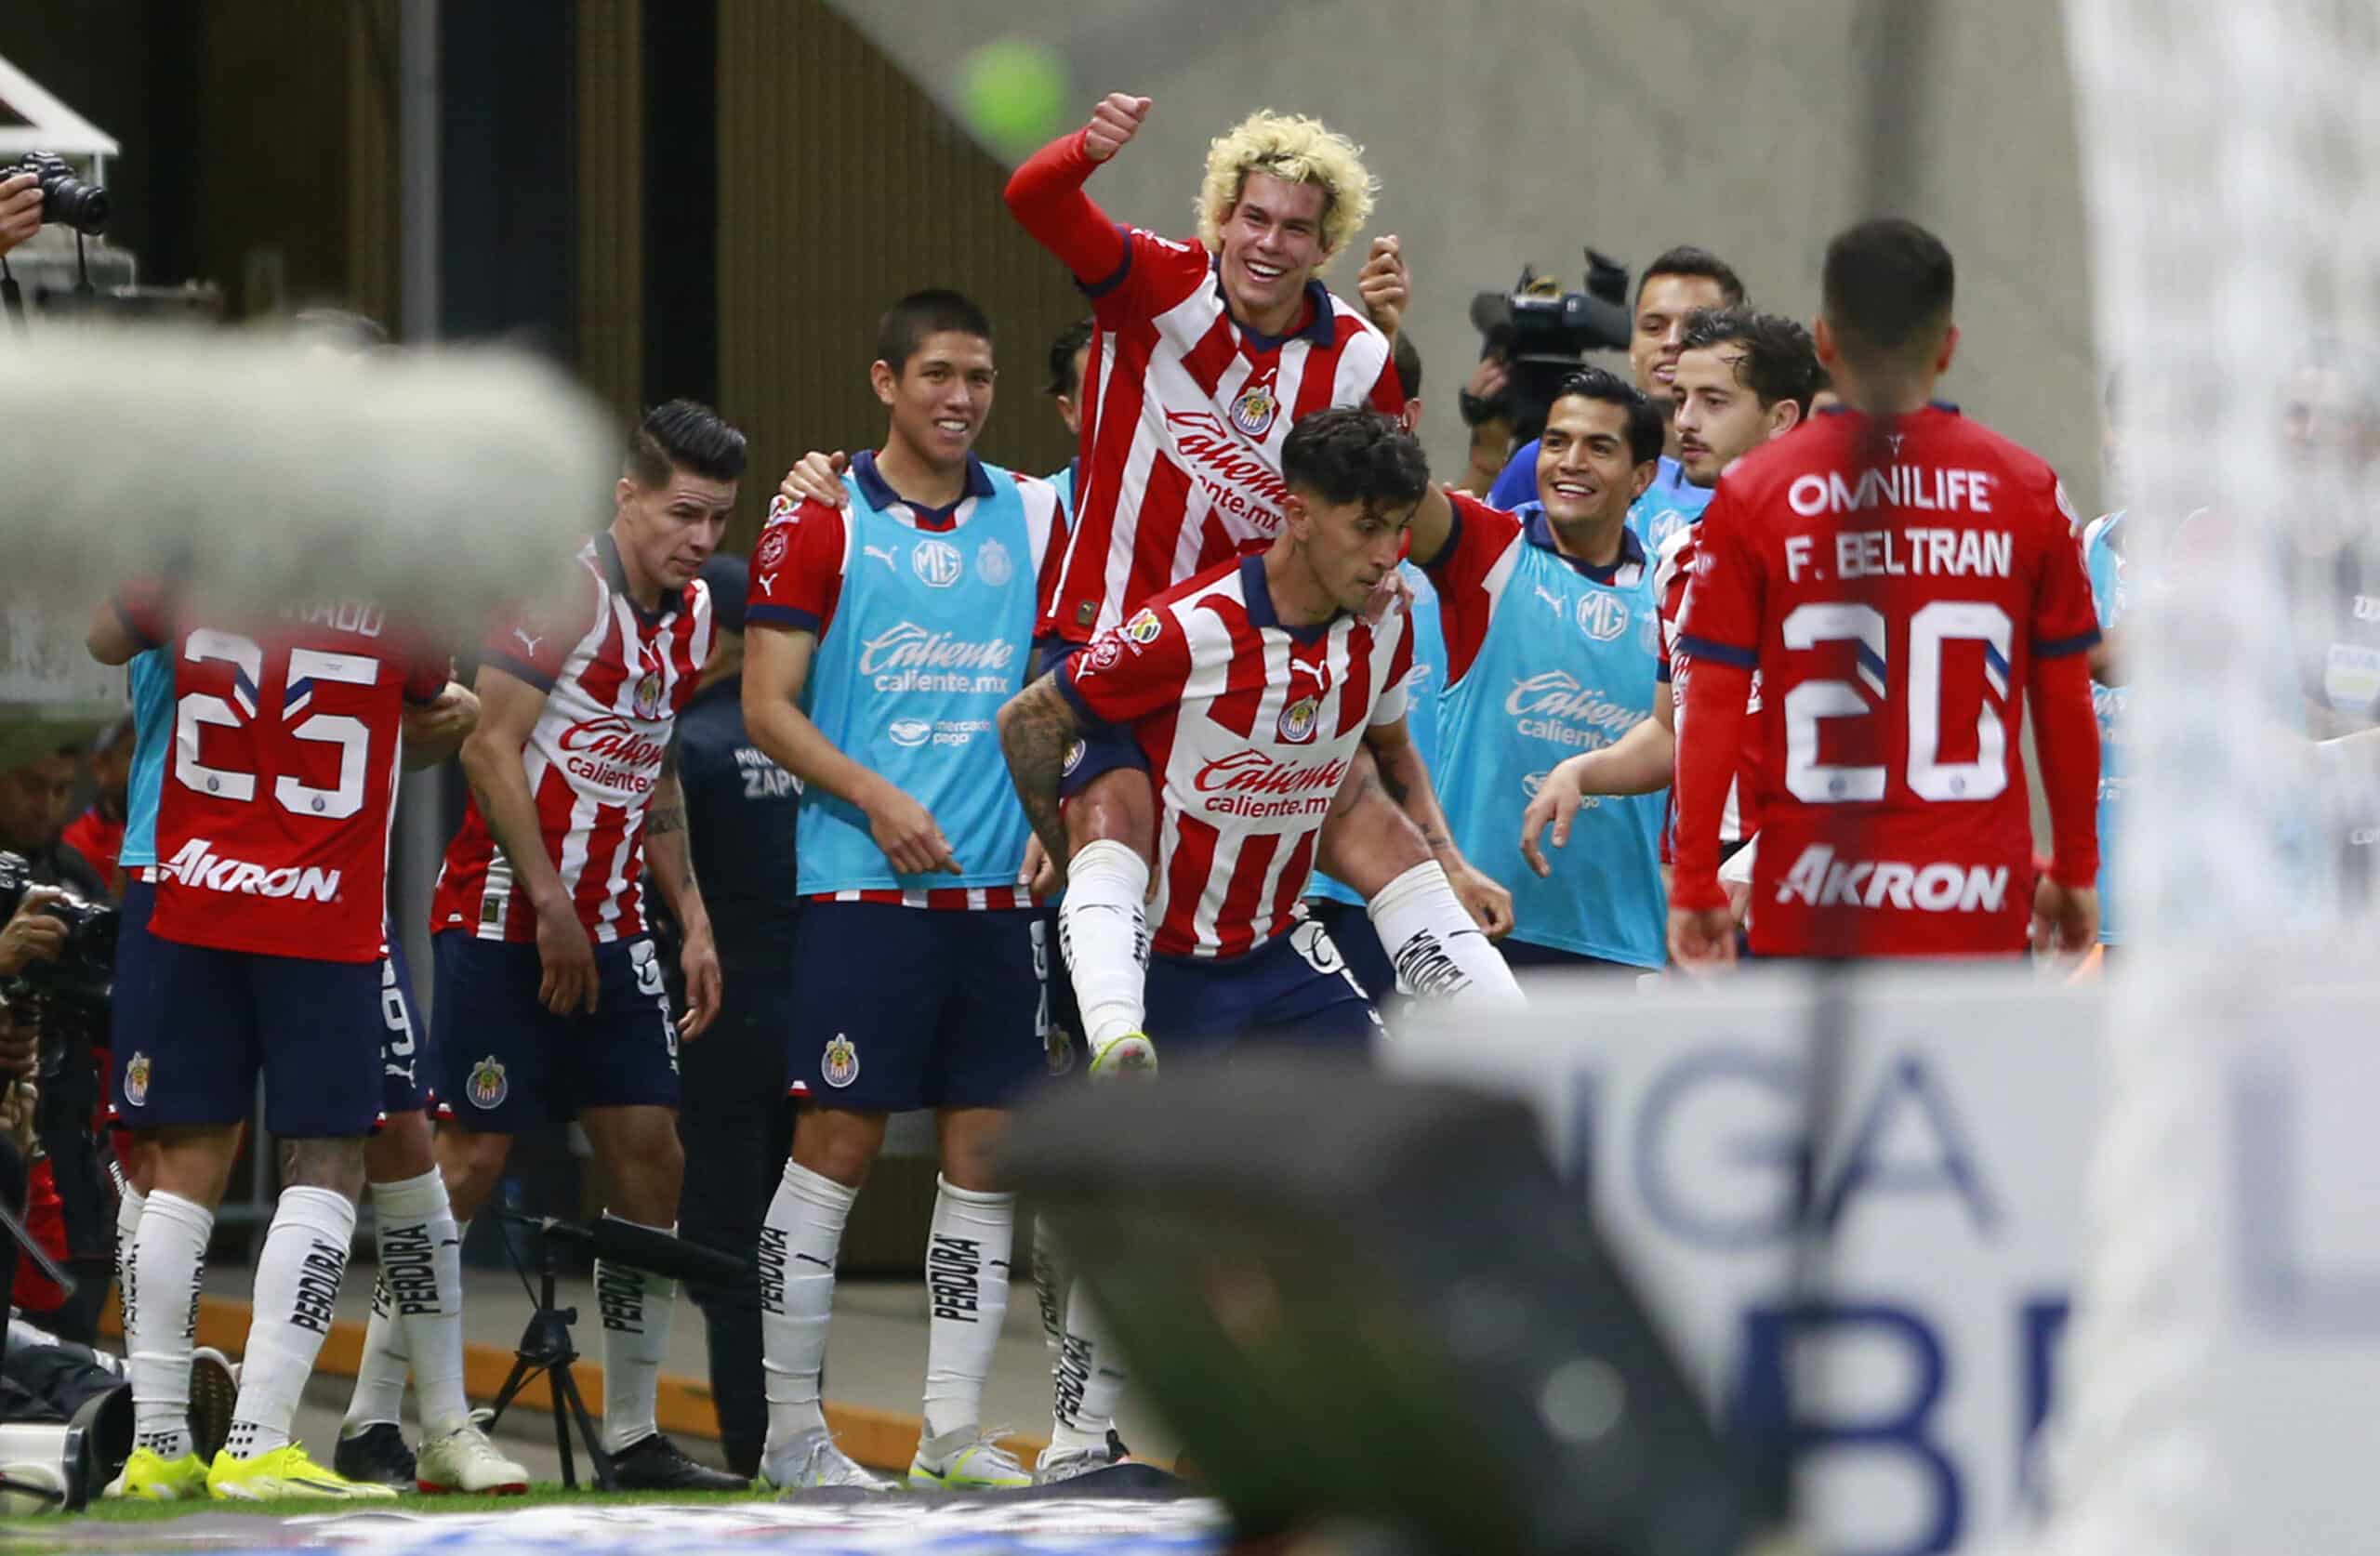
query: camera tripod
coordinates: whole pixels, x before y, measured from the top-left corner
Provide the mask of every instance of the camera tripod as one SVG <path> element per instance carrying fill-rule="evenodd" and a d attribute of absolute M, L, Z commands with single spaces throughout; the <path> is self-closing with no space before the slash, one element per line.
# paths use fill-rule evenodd
<path fill-rule="evenodd" d="M 500 1219 L 536 1231 L 538 1286 L 533 1297 L 536 1306 L 522 1334 L 512 1369 L 496 1399 L 487 1425 L 492 1428 L 525 1386 L 542 1373 L 548 1378 L 551 1411 L 563 1487 L 577 1488 L 571 1428 L 574 1421 L 590 1463 L 598 1489 L 615 1490 L 615 1470 L 575 1379 L 572 1367 L 577 1358 L 569 1326 L 576 1320 L 576 1309 L 557 1306 L 557 1262 L 552 1241 L 540 1219 L 500 1206 L 496 1212 Z M 527 1272 L 522 1272 L 525 1290 Z"/>

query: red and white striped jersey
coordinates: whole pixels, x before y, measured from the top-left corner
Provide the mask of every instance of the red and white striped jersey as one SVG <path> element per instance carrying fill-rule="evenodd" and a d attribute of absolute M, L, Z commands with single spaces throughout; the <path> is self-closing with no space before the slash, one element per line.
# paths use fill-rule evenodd
<path fill-rule="evenodd" d="M 1085 719 L 1130 731 L 1146 757 L 1159 798 L 1153 945 L 1162 955 L 1215 957 L 1241 956 L 1290 929 L 1312 872 L 1316 839 L 1367 728 L 1404 718 L 1413 653 L 1409 617 L 1401 602 L 1376 626 L 1348 613 L 1309 629 L 1284 627 L 1273 608 L 1261 556 L 1225 561 L 1160 594 L 1063 666 L 1058 686 Z"/>
<path fill-rule="evenodd" d="M 1078 402 L 1084 407 L 1072 530 L 1062 574 L 1039 632 L 1083 643 L 1114 626 L 1144 599 L 1231 558 L 1264 549 L 1281 524 L 1280 448 L 1294 420 L 1325 408 L 1368 404 L 1393 415 L 1405 404 L 1385 336 L 1355 309 L 1316 283 L 1309 285 L 1304 323 L 1285 337 L 1263 337 L 1231 319 L 1210 251 L 1135 229 L 1126 232 L 1126 256 L 1117 273 L 1090 287 L 1097 326 Z"/>
<path fill-rule="evenodd" d="M 677 714 L 691 697 L 713 640 L 711 600 L 698 579 L 650 613 L 635 605 L 612 537 L 605 533 L 591 539 L 578 553 L 577 608 L 549 618 L 523 613 L 497 620 L 483 650 L 483 662 L 539 687 L 548 693 L 544 709 L 522 753 L 545 846 L 593 940 L 608 943 L 643 932 L 641 835 L 645 808 L 662 772 Z M 432 902 L 431 930 L 470 929 L 482 939 L 526 942 L 536 939 L 536 912 L 473 797 L 446 855 Z"/>
<path fill-rule="evenodd" d="M 1668 687 L 1676 719 L 1682 723 L 1685 715 L 1684 680 L 1687 669 L 1677 644 L 1687 588 L 1694 571 L 1699 516 L 1672 534 L 1661 544 L 1656 565 L 1656 587 L 1660 630 L 1659 679 Z M 1719 836 L 1723 844 L 1736 844 L 1757 835 L 1757 811 L 1748 800 L 1760 767 L 1762 745 L 1761 681 L 1758 670 L 1753 670 L 1747 709 L 1754 716 L 1745 726 L 1742 757 L 1736 780 L 1729 786 Z M 1670 824 L 1663 828 L 1662 859 L 1668 863 L 1675 811 L 1673 805 Z"/>

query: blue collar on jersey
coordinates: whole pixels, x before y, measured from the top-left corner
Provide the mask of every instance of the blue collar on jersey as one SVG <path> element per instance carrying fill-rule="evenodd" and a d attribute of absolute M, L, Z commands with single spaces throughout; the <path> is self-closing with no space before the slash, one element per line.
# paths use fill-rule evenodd
<path fill-rule="evenodd" d="M 1244 595 L 1250 623 L 1259 628 L 1275 628 L 1286 633 L 1298 642 L 1310 643 L 1320 640 L 1337 621 L 1339 613 L 1324 623 L 1303 626 L 1289 626 L 1281 621 L 1269 591 L 1263 553 L 1243 557 L 1240 566 Z"/>
<path fill-rule="evenodd" d="M 596 535 L 596 545 L 611 587 L 619 597 L 628 603 L 640 619 L 647 623 L 658 622 L 675 613 L 683 603 L 686 591 L 663 589 L 658 609 L 646 611 L 635 599 L 615 540 L 607 529 Z"/>
<path fill-rule="evenodd" d="M 964 483 L 960 497 L 945 507 L 934 508 L 912 501 L 894 492 L 880 475 L 873 451 L 863 451 L 853 459 L 852 472 L 868 504 L 879 511 L 897 505 L 907 508 L 921 531 L 945 531 L 955 527 L 957 508 L 970 498 L 990 498 L 994 494 L 993 482 L 982 462 L 971 453 L 967 457 Z"/>
<path fill-rule="evenodd" d="M 1274 350 L 1290 339 L 1302 338 L 1317 348 L 1329 348 L 1336 340 L 1335 318 L 1328 290 L 1319 281 L 1309 281 L 1303 290 L 1311 316 L 1307 325 L 1278 336 L 1263 335 L 1231 313 L 1228 296 L 1223 292 L 1220 273 L 1222 259 L 1219 254 L 1211 260 L 1210 269 L 1215 285 L 1225 305 L 1225 310 L 1245 341 L 1258 350 Z"/>
<path fill-rule="evenodd" d="M 1613 584 L 1621 569 L 1633 563 L 1641 568 L 1650 565 L 1641 541 L 1633 530 L 1622 527 L 1620 556 L 1608 567 L 1598 567 L 1561 551 L 1554 532 L 1541 504 L 1530 502 L 1515 511 L 1523 521 L 1523 533 L 1528 544 L 1552 553 L 1589 580 L 1607 587 Z"/>

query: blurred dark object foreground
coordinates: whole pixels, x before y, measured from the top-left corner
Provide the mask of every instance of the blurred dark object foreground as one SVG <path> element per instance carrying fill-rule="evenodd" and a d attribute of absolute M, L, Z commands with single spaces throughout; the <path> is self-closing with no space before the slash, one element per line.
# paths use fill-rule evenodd
<path fill-rule="evenodd" d="M 1066 1259 L 1089 1282 L 1136 1379 L 1248 1536 L 1336 1524 L 1371 1528 L 1402 1551 L 1720 1556 L 1748 1548 L 1756 1505 L 1748 1469 L 1724 1445 L 1629 1284 L 1545 1159 L 1527 1110 L 1450 1088 L 1392 1082 L 1367 1069 L 1272 1059 L 1204 1073 L 1170 1068 L 1152 1085 L 1068 1088 L 1021 1116 L 1010 1132 L 1012 1180 L 1052 1220 Z"/>

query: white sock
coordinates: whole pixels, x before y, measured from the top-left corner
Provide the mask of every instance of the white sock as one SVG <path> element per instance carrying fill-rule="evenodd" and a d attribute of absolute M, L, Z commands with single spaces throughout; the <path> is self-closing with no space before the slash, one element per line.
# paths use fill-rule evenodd
<path fill-rule="evenodd" d="M 1094 1055 L 1116 1037 L 1144 1029 L 1145 981 L 1149 949 L 1145 905 L 1151 865 L 1122 842 L 1096 838 L 1075 854 L 1069 865 L 1064 897 L 1060 909 L 1062 946 L 1082 1015 L 1090 1052 Z"/>
<path fill-rule="evenodd" d="M 818 1394 L 834 1289 L 834 1269 L 844 1225 L 857 1192 L 788 1161 L 763 1222 L 759 1259 L 769 1445 L 775 1446 L 825 1425 Z"/>
<path fill-rule="evenodd" d="M 171 1459 L 194 1451 L 188 1426 L 190 1383 L 199 1292 L 214 1216 L 208 1208 L 167 1192 L 148 1194 L 139 1223 L 127 1272 L 127 1368 L 134 1389 L 136 1444 Z"/>
<path fill-rule="evenodd" d="M 296 1408 L 332 1322 L 356 1223 L 356 1206 L 341 1193 L 319 1187 L 295 1186 L 283 1190 L 258 1257 L 253 1286 L 254 1315 L 242 1365 L 240 1388 L 226 1451 L 239 1458 L 254 1457 L 287 1445 Z"/>
<path fill-rule="evenodd" d="M 461 1361 L 459 1234 L 442 1176 L 434 1167 L 410 1180 L 372 1185 L 379 1269 L 365 1350 L 345 1429 L 350 1435 L 371 1423 L 399 1421 L 407 1366 L 411 1363 L 423 1429 L 432 1434 L 449 1431 L 469 1419 Z"/>
<path fill-rule="evenodd" d="M 1033 1223 L 1031 1266 L 1046 1348 L 1054 1359 L 1063 1347 L 1064 1305 L 1067 1283 L 1065 1272 L 1053 1233 L 1043 1216 L 1037 1214 Z"/>
<path fill-rule="evenodd" d="M 356 1383 L 341 1428 L 341 1437 L 355 1437 L 373 1425 L 399 1424 L 410 1365 L 410 1353 L 403 1330 L 395 1315 L 384 1272 L 375 1279 L 370 1313 L 358 1366 Z M 376 1205 L 376 1231 L 379 1210 Z"/>
<path fill-rule="evenodd" d="M 1116 1346 L 1106 1336 L 1086 1288 L 1078 1281 L 1067 1301 L 1064 1344 L 1053 1372 L 1054 1406 L 1051 1448 L 1104 1449 L 1114 1415 L 1128 1377 Z"/>
<path fill-rule="evenodd" d="M 1421 998 L 1444 1000 L 1459 1006 L 1515 1006 L 1527 1003 L 1506 963 L 1461 903 L 1440 864 L 1430 860 L 1401 874 L 1371 898 L 1366 908 L 1395 969 L 1400 988 Z"/>
<path fill-rule="evenodd" d="M 135 1320 L 133 1292 L 129 1278 L 134 1243 L 146 1197 L 126 1180 L 121 1180 L 119 1207 L 115 1224 L 114 1270 L 120 1302 L 123 1330 L 128 1348 Z"/>
<path fill-rule="evenodd" d="M 603 1423 L 604 1450 L 615 1454 L 656 1433 L 657 1377 L 665 1356 L 679 1283 L 630 1266 L 598 1259 L 593 1270 L 596 1294 L 603 1323 L 602 1356 L 605 1372 Z M 674 1226 L 644 1229 L 674 1233 Z M 641 1225 L 614 1216 L 627 1225 Z"/>
<path fill-rule="evenodd" d="M 926 1259 L 926 1277 L 930 1306 L 929 1349 L 923 1402 L 924 1433 L 930 1438 L 981 1425 L 981 1399 L 1008 1305 L 1014 1215 L 1014 1194 L 960 1190 L 940 1177 Z"/>

